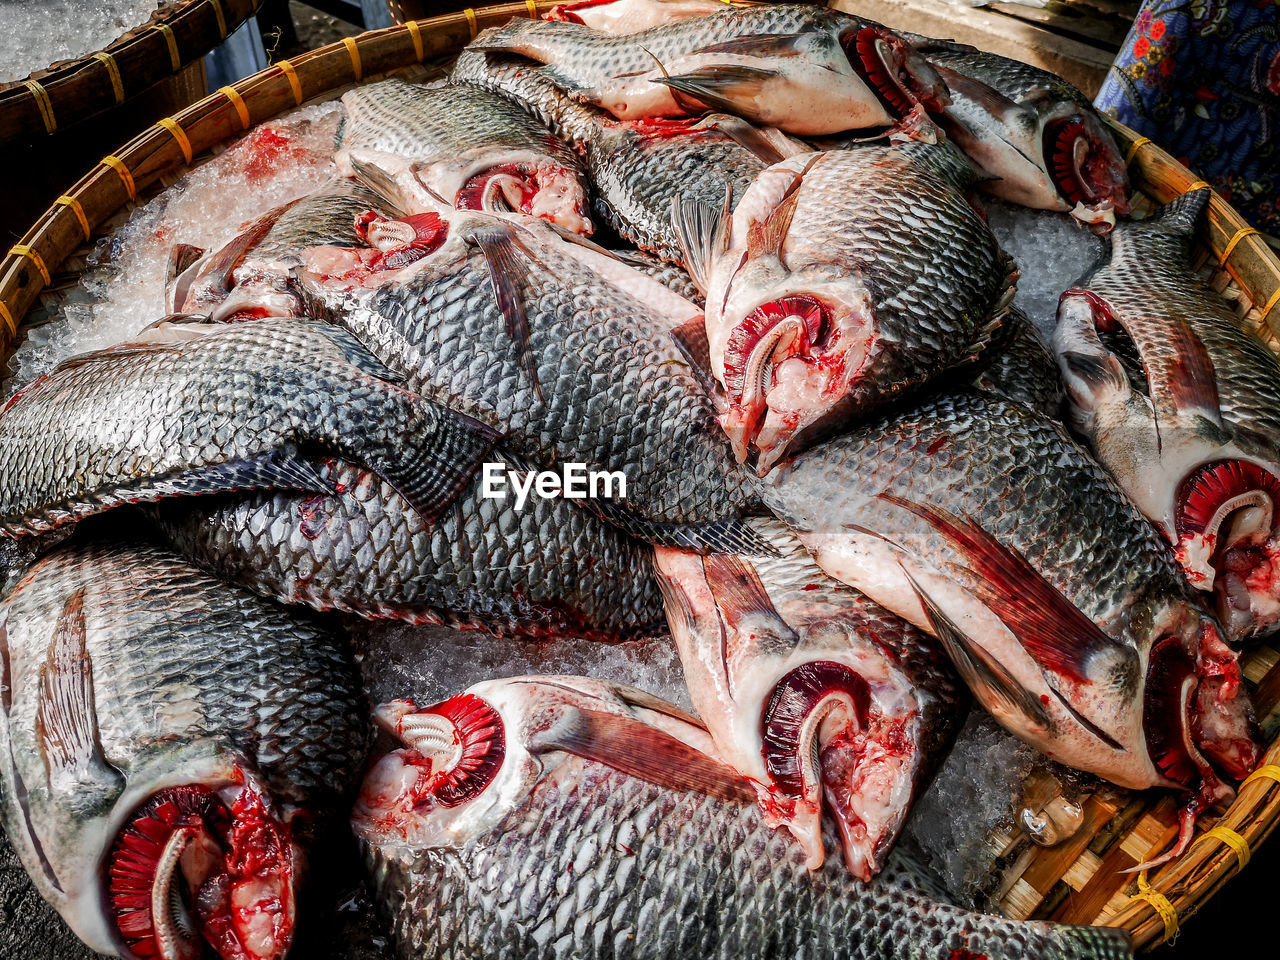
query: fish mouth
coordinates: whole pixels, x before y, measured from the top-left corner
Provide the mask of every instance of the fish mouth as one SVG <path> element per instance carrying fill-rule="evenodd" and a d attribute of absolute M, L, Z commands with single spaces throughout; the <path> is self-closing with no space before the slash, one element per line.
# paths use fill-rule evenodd
<path fill-rule="evenodd" d="M 911 716 L 883 716 L 874 704 L 869 683 L 849 665 L 819 659 L 794 668 L 778 682 L 761 715 L 762 755 L 771 783 L 760 804 L 770 822 L 785 823 L 808 853 L 808 868 L 815 869 L 824 861 L 820 819 L 823 802 L 838 826 L 845 863 L 852 875 L 868 881 L 880 870 L 883 858 L 904 820 L 916 768 L 916 752 L 909 730 Z"/>
<path fill-rule="evenodd" d="M 1103 216 L 1088 218 L 1099 224 L 1109 221 L 1114 226 L 1114 215 L 1127 215 L 1130 211 L 1126 177 L 1123 162 L 1105 130 L 1100 129 L 1094 120 L 1081 113 L 1047 122 L 1043 134 L 1043 148 L 1047 169 L 1058 193 L 1067 204 Z"/>
<path fill-rule="evenodd" d="M 1280 622 L 1280 538 L 1275 527 L 1280 514 L 1280 480 L 1259 464 L 1231 457 L 1202 464 L 1183 478 L 1177 489 L 1174 523 L 1175 555 L 1192 585 L 1214 592 L 1217 610 L 1231 637 L 1238 639 Z"/>
<path fill-rule="evenodd" d="M 294 897 L 295 859 L 289 829 L 267 810 L 260 793 L 244 787 L 229 805 L 208 786 L 193 784 L 163 789 L 142 804 L 119 831 L 107 862 L 107 900 L 116 927 L 131 956 L 164 960 L 199 960 L 208 945 L 223 960 L 280 960 L 291 948 L 295 922 Z"/>
<path fill-rule="evenodd" d="M 809 293 L 793 293 L 759 305 L 734 327 L 724 349 L 724 382 L 730 408 L 720 418 L 739 463 L 746 462 L 751 449 L 755 448 L 757 473 L 762 477 L 776 464 L 797 432 L 823 415 L 841 398 L 849 371 L 859 369 L 866 350 L 864 339 L 849 335 L 845 327 L 862 325 L 857 311 L 840 317 L 830 304 Z"/>
<path fill-rule="evenodd" d="M 935 69 L 902 38 L 883 28 L 865 27 L 843 38 L 846 56 L 856 72 L 876 95 L 888 114 L 903 122 L 924 111 L 939 112 L 950 103 L 950 95 L 945 83 Z"/>
<path fill-rule="evenodd" d="M 470 177 L 456 193 L 454 208 L 495 213 L 521 213 L 547 220 L 575 233 L 591 235 L 592 226 L 587 214 L 587 200 L 580 183 L 571 171 L 557 164 L 544 162 L 509 162 L 490 167 Z"/>

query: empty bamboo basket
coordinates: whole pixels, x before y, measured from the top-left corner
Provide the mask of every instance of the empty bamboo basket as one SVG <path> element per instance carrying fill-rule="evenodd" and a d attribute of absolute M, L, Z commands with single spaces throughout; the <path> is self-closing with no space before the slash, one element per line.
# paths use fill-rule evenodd
<path fill-rule="evenodd" d="M 1184 857 L 1140 880 L 1123 871 L 1164 848 L 1176 833 L 1174 798 L 1165 792 L 1135 793 L 1100 787 L 1083 801 L 1083 828 L 1056 846 L 1038 847 L 1019 831 L 992 839 L 1009 865 L 1002 883 L 1001 909 L 1013 917 L 1040 917 L 1124 927 L 1143 948 L 1163 941 L 1237 873 L 1280 820 L 1280 646 L 1274 641 L 1247 652 L 1241 661 L 1269 749 L 1259 770 L 1244 784 L 1228 810 L 1202 816 L 1195 845 Z M 94 235 L 94 229 L 138 199 L 139 193 L 257 124 L 309 101 L 332 99 L 352 84 L 455 53 L 480 30 L 516 16 L 533 16 L 555 5 L 531 0 L 412 21 L 302 54 L 223 89 L 151 127 L 105 158 L 41 216 L 0 265 L 0 362 L 11 354 L 25 316 L 71 256 Z M 1214 286 L 1235 303 L 1240 320 L 1280 353 L 1280 261 L 1259 235 L 1215 194 L 1199 239 L 1198 255 Z M 1149 141 L 1117 127 L 1141 206 L 1165 202 L 1199 185 L 1192 174 Z"/>

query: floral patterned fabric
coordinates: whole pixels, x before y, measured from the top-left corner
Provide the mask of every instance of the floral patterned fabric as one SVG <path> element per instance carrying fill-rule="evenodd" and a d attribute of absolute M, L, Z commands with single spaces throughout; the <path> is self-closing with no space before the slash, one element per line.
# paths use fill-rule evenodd
<path fill-rule="evenodd" d="M 1210 183 L 1261 231 L 1280 236 L 1280 143 L 1280 18 L 1275 0 L 1146 0 L 1095 102 L 1098 108 L 1153 140 Z"/>

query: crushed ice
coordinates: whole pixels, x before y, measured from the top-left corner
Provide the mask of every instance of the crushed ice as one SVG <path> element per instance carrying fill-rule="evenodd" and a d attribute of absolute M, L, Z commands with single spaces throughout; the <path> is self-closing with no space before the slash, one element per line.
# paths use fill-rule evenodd
<path fill-rule="evenodd" d="M 20 80 L 61 60 L 75 59 L 105 48 L 126 32 L 145 23 L 154 11 L 175 5 L 174 0 L 95 0 L 91 4 L 79 0 L 0 0 L 0 23 L 5 24 L 0 43 L 0 83 Z"/>

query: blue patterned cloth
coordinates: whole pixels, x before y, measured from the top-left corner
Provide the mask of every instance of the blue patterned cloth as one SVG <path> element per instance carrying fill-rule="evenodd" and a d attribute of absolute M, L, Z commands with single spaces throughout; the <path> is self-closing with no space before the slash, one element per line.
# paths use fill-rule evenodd
<path fill-rule="evenodd" d="M 1274 0 L 1146 0 L 1095 102 L 1098 108 L 1159 144 L 1221 192 L 1256 228 L 1280 236 L 1280 143 L 1280 13 Z"/>

